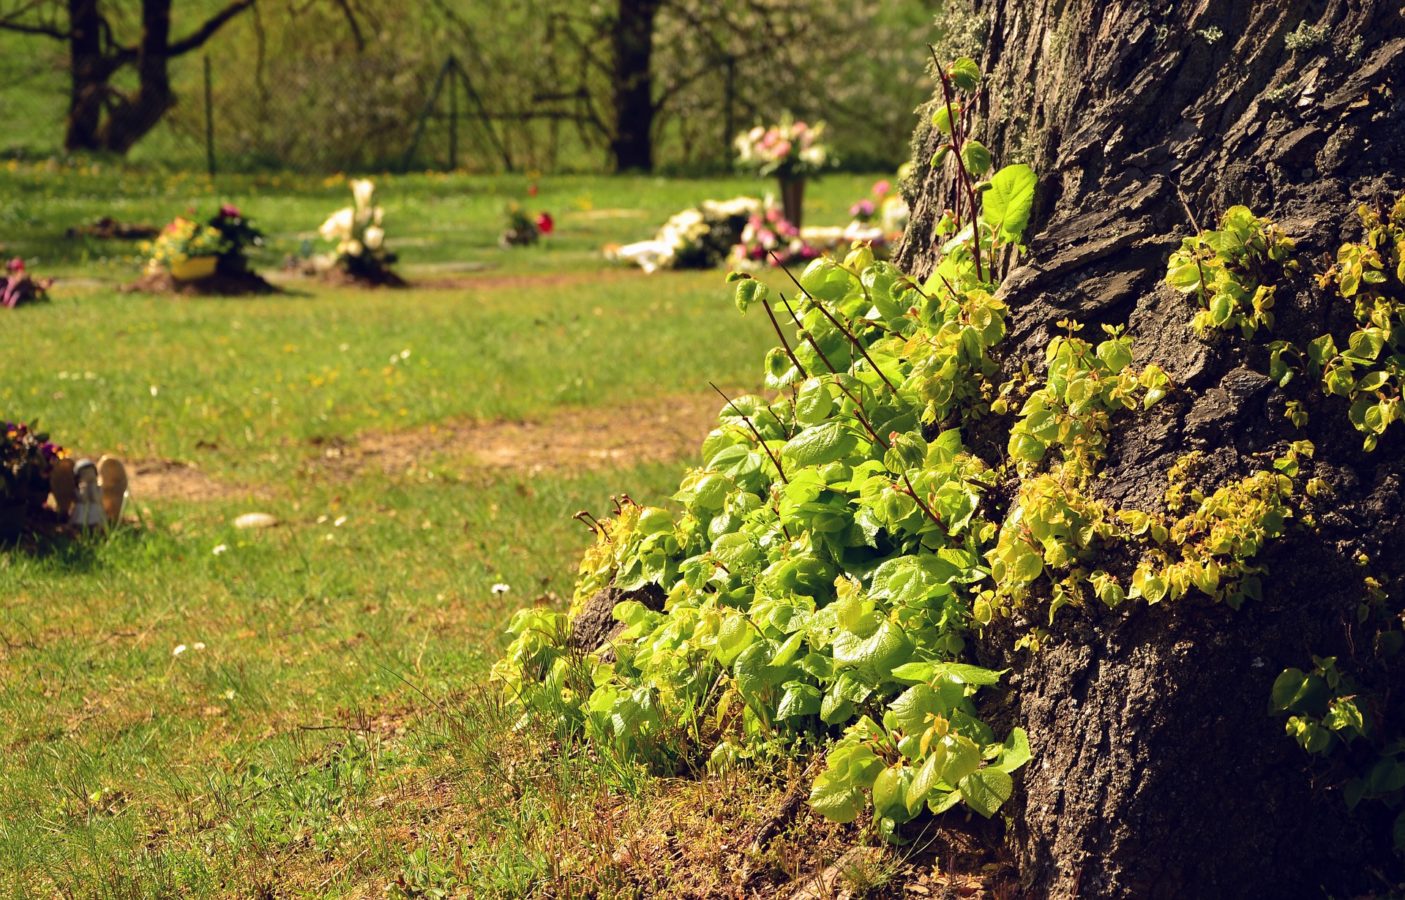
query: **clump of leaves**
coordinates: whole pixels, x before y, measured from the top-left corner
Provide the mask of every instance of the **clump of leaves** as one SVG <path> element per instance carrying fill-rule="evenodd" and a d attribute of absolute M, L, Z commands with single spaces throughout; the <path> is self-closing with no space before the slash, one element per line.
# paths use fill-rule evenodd
<path fill-rule="evenodd" d="M 1248 339 L 1259 328 L 1272 328 L 1275 283 L 1286 272 L 1297 268 L 1292 256 L 1295 243 L 1270 221 L 1256 217 L 1247 207 L 1235 206 L 1225 212 L 1217 230 L 1207 230 L 1186 238 L 1170 258 L 1166 282 L 1184 293 L 1196 293 L 1201 307 L 1192 320 L 1192 328 L 1202 337 L 1215 331 L 1236 328 Z"/>
<path fill-rule="evenodd" d="M 1138 372 L 1132 368 L 1132 342 L 1121 327 L 1103 326 L 1107 339 L 1095 345 L 1072 335 L 1081 328 L 1075 321 L 1060 322 L 1068 334 L 1051 341 L 1046 352 L 1047 374 L 1045 385 L 1027 398 L 1009 438 L 1010 457 L 1027 464 L 1040 463 L 1051 446 L 1061 449 L 1063 471 L 1076 478 L 1091 476 L 1095 464 L 1103 457 L 1111 415 L 1117 411 L 1151 407 L 1168 393 L 1170 380 L 1160 367 L 1153 364 Z"/>
<path fill-rule="evenodd" d="M 1405 194 L 1388 211 L 1362 206 L 1359 212 L 1364 231 L 1363 241 L 1341 245 L 1334 265 L 1318 279 L 1321 286 L 1334 289 L 1341 299 L 1352 304 L 1356 327 L 1346 338 L 1344 350 L 1330 333 L 1313 340 L 1308 347 L 1309 370 L 1320 376 L 1326 392 L 1349 400 L 1348 416 L 1354 427 L 1365 435 L 1365 449 L 1374 450 L 1383 432 L 1401 417 L 1402 375 L 1405 371 Z"/>
<path fill-rule="evenodd" d="M 724 767 L 778 736 L 802 744 L 838 737 L 811 797 L 816 810 L 845 822 L 871 806 L 880 832 L 898 841 L 898 826 L 927 809 L 942 811 L 958 803 L 989 817 L 1012 792 L 1011 775 L 1029 756 L 1022 731 L 998 738 L 976 713 L 976 693 L 998 683 L 1001 675 L 963 660 L 973 601 L 989 573 L 984 559 L 997 529 L 981 515 L 995 473 L 963 445 L 961 427 L 986 415 L 997 392 L 991 351 L 1006 334 L 1006 306 L 994 298 L 992 260 L 1018 246 L 1033 203 L 1034 175 L 1026 166 L 995 171 L 967 134 L 968 118 L 953 108 L 952 143 L 962 163 L 968 202 L 952 217 L 943 255 L 932 275 L 920 283 L 860 246 L 842 260 L 816 259 L 795 279 L 794 293 L 775 291 L 747 275 L 732 276 L 739 309 L 763 311 L 780 344 L 764 360 L 765 384 L 773 397 L 722 397 L 717 424 L 702 444 L 702 465 L 683 476 L 672 511 L 623 503 L 611 520 L 593 522 L 598 540 L 582 561 L 576 607 L 608 585 L 624 590 L 655 583 L 668 595 L 662 612 L 625 600 L 613 612 L 624 628 L 607 655 L 572 652 L 566 616 L 541 609 L 523 610 L 511 622 L 512 644 L 494 671 L 526 714 L 548 717 L 618 755 L 664 768 Z M 975 89 L 974 63 L 964 59 L 943 75 L 956 98 Z"/>

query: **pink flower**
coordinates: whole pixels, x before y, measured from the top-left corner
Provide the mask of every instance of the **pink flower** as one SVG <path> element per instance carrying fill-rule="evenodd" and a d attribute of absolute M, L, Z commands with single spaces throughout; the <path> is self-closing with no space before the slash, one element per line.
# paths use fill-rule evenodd
<path fill-rule="evenodd" d="M 785 157 L 791 152 L 792 146 L 791 142 L 787 140 L 782 140 L 774 149 L 777 157 Z"/>
<path fill-rule="evenodd" d="M 25 264 L 22 258 L 17 257 L 10 259 L 7 265 L 7 271 L 13 274 L 22 274 L 25 270 Z"/>
<path fill-rule="evenodd" d="M 220 206 L 220 215 L 225 218 L 235 219 L 241 217 L 241 213 L 238 207 L 232 204 L 227 203 Z"/>
<path fill-rule="evenodd" d="M 887 194 L 891 189 L 891 185 L 889 181 L 885 179 L 877 182 L 873 185 L 872 192 L 876 197 L 881 197 Z"/>
<path fill-rule="evenodd" d="M 768 229 L 763 228 L 758 231 L 756 237 L 759 242 L 764 245 L 773 244 L 776 238 L 775 233 Z"/>
<path fill-rule="evenodd" d="M 807 124 L 803 121 L 797 121 L 793 123 L 792 129 L 795 134 L 803 134 L 808 128 Z"/>
<path fill-rule="evenodd" d="M 536 219 L 536 224 L 540 233 L 548 235 L 552 233 L 554 229 L 554 221 L 550 214 L 546 212 L 541 212 Z"/>

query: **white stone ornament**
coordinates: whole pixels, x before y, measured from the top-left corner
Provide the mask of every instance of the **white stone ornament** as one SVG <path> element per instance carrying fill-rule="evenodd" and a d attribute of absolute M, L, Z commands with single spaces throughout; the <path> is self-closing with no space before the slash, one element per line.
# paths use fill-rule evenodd
<path fill-rule="evenodd" d="M 91 459 L 82 459 L 77 462 L 74 468 L 76 483 L 76 496 L 70 520 L 71 525 L 81 528 L 104 528 L 107 522 L 103 506 L 103 496 L 98 481 L 98 466 Z"/>
<path fill-rule="evenodd" d="M 67 516 L 71 525 L 81 529 L 103 529 L 112 523 L 120 523 L 128 495 L 128 478 L 124 465 L 116 458 L 104 456 L 95 463 L 89 459 L 82 459 L 74 463 L 65 459 L 56 465 L 51 478 L 51 487 L 56 507 L 60 513 Z"/>

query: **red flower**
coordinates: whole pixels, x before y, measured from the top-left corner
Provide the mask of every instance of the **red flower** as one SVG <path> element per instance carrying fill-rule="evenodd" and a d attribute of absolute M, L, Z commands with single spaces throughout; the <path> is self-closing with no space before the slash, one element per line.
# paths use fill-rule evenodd
<path fill-rule="evenodd" d="M 531 196 L 535 197 L 538 193 L 538 187 L 536 183 L 530 183 L 527 189 L 527 193 Z"/>
<path fill-rule="evenodd" d="M 19 274 L 25 272 L 25 264 L 22 258 L 16 257 L 7 262 L 7 270 L 11 273 Z"/>
<path fill-rule="evenodd" d="M 537 215 L 536 224 L 539 232 L 544 235 L 553 233 L 554 228 L 554 221 L 550 214 L 546 212 L 542 212 Z"/>

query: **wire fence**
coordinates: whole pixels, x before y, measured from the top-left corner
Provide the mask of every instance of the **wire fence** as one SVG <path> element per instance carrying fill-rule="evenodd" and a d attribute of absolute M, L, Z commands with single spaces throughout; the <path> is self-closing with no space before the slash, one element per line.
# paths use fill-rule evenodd
<path fill-rule="evenodd" d="M 610 167 L 609 113 L 585 90 L 509 98 L 490 91 L 455 54 L 449 54 L 432 67 L 378 71 L 375 58 L 358 57 L 354 71 L 336 63 L 298 77 L 250 83 L 245 75 L 233 75 L 208 58 L 200 61 L 198 80 L 187 76 L 180 100 L 140 154 L 176 167 L 241 172 L 277 169 L 308 172 L 461 170 L 473 172 L 596 171 Z M 713 78 L 699 81 L 658 115 L 653 130 L 657 161 L 663 169 L 707 171 L 727 168 L 732 160 L 731 137 L 748 110 L 736 96 L 736 60 L 722 60 Z"/>

